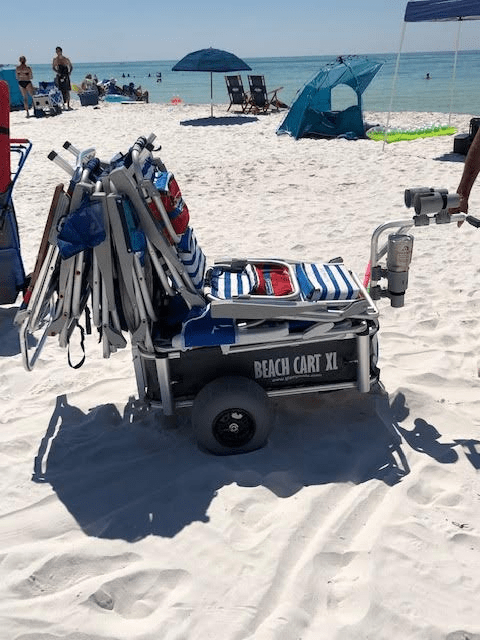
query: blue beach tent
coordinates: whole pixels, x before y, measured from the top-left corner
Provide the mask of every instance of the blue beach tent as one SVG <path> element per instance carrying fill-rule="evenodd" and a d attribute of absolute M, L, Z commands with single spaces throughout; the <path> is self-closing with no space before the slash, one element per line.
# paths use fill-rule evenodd
<path fill-rule="evenodd" d="M 376 61 L 371 61 L 364 57 L 348 56 L 337 58 L 335 63 L 326 65 L 309 81 L 304 85 L 276 133 L 287 133 L 296 139 L 303 137 L 337 137 L 343 135 L 353 138 L 365 138 L 365 130 L 362 113 L 362 94 L 384 63 Z M 332 110 L 332 89 L 342 84 L 350 87 L 356 93 L 357 103 L 343 110 Z"/>
<path fill-rule="evenodd" d="M 10 101 L 10 110 L 12 111 L 20 109 L 23 109 L 23 100 L 16 77 L 14 68 L 0 67 L 0 80 L 6 81 L 9 87 Z M 29 95 L 29 103 L 31 103 L 31 99 Z"/>

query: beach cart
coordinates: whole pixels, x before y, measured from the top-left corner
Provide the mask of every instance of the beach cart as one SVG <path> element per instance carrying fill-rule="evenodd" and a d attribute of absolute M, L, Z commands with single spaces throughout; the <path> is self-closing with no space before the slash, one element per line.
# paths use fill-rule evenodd
<path fill-rule="evenodd" d="M 9 115 L 10 109 L 8 84 L 4 81 L 0 81 L 0 304 L 10 304 L 15 302 L 19 293 L 25 286 L 25 275 L 20 248 L 20 240 L 16 215 L 13 200 L 13 191 L 15 184 L 28 156 L 32 146 L 31 142 L 26 139 L 11 139 L 9 132 Z"/>
<path fill-rule="evenodd" d="M 75 329 L 85 332 L 85 310 L 91 308 L 92 321 L 100 333 L 104 358 L 130 343 L 139 399 L 146 405 L 160 411 L 164 421 L 173 420 L 178 409 L 191 408 L 191 422 L 199 445 L 216 454 L 249 452 L 265 444 L 272 426 L 272 398 L 352 388 L 367 394 L 380 379 L 377 366 L 378 300 L 385 297 L 396 307 L 403 306 L 413 245 L 410 228 L 463 220 L 480 223 L 464 214 L 449 215 L 447 210 L 459 201 L 445 190 L 415 189 L 406 191 L 405 204 L 415 210 L 414 216 L 382 225 L 373 233 L 368 277 L 363 281 L 338 258 L 321 263 L 261 257 L 239 257 L 220 260 L 209 267 L 190 223 L 189 211 L 174 176 L 154 153 L 154 134 L 138 139 L 129 150 L 107 162 L 100 161 L 92 148 L 81 152 L 68 142 L 63 146 L 75 156 L 72 164 L 53 151 L 49 157 L 71 175 L 68 189 L 56 188 L 36 267 L 26 301 L 17 315 L 24 366 L 31 371 L 47 336 L 57 336 L 61 346 L 67 347 Z M 34 351 L 28 338 L 41 332 Z"/>

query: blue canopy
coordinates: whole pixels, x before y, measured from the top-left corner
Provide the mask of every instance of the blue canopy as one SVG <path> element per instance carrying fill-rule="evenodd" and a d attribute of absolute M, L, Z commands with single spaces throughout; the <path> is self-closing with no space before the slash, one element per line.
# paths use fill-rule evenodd
<path fill-rule="evenodd" d="M 234 54 L 227 51 L 211 48 L 207 48 L 188 54 L 172 67 L 172 71 L 189 71 L 212 72 L 228 72 L 240 70 L 251 70 L 250 66 Z"/>
<path fill-rule="evenodd" d="M 458 24 L 458 31 L 456 41 L 452 78 L 449 120 L 450 125 L 451 117 L 453 94 L 453 89 L 455 81 L 458 51 L 458 47 L 460 38 L 460 28 L 463 21 L 468 20 L 476 20 L 480 19 L 480 0 L 412 0 L 407 3 L 405 12 L 403 29 L 399 52 L 398 52 L 393 85 L 395 87 L 401 51 L 407 22 L 437 22 L 456 21 Z M 390 110 L 392 107 L 394 90 L 392 88 L 392 96 Z M 386 123 L 388 127 L 390 117 L 390 111 Z"/>
<path fill-rule="evenodd" d="M 404 20 L 406 22 L 441 21 L 468 20 L 476 20 L 480 19 L 480 0 L 413 0 L 407 3 Z"/>
<path fill-rule="evenodd" d="M 296 139 L 303 137 L 336 137 L 343 134 L 353 134 L 352 137 L 364 137 L 365 133 L 361 108 L 361 96 L 384 63 L 369 60 L 363 57 L 339 57 L 335 63 L 327 65 L 318 72 L 311 80 L 304 85 L 276 133 L 288 133 Z M 350 86 L 357 95 L 357 105 L 353 105 L 342 111 L 332 111 L 332 88 L 342 84 Z"/>

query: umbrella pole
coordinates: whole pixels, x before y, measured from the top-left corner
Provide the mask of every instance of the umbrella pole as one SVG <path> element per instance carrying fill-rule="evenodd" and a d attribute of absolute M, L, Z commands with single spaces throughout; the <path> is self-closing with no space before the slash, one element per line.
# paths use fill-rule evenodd
<path fill-rule="evenodd" d="M 211 84 L 211 116 L 213 119 L 213 74 L 214 73 L 210 72 Z"/>

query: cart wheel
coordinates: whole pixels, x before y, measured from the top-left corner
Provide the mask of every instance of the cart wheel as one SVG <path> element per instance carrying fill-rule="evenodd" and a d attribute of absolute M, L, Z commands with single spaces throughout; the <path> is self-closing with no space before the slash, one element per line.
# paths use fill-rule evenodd
<path fill-rule="evenodd" d="M 264 446 L 272 427 L 272 411 L 267 394 L 258 384 L 247 378 L 231 376 L 219 378 L 209 383 L 199 392 L 194 401 L 192 411 L 192 421 L 195 434 L 199 445 L 218 455 L 224 455 L 249 452 Z"/>

